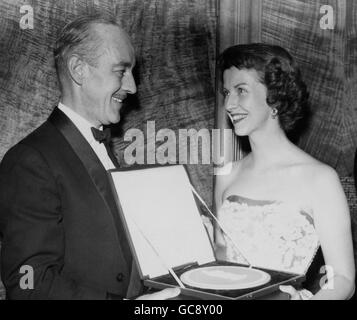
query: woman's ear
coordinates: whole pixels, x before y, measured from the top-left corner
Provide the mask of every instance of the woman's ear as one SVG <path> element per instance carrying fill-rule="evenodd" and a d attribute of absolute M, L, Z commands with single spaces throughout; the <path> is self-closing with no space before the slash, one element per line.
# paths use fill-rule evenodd
<path fill-rule="evenodd" d="M 76 84 L 80 86 L 82 85 L 85 73 L 85 70 L 87 66 L 86 62 L 79 55 L 75 54 L 72 54 L 68 60 L 67 64 L 68 72 L 71 78 Z"/>
<path fill-rule="evenodd" d="M 278 116 L 278 109 L 275 107 L 274 106 L 271 110 L 271 115 L 272 119 L 276 119 Z"/>

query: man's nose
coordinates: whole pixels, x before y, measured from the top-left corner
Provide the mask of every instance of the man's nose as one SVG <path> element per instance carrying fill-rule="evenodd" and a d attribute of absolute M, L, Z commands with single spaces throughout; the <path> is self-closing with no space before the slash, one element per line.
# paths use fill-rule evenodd
<path fill-rule="evenodd" d="M 122 81 L 122 85 L 121 89 L 125 91 L 130 94 L 135 94 L 137 90 L 135 81 L 133 76 L 132 73 L 130 73 L 125 76 L 124 76 Z"/>

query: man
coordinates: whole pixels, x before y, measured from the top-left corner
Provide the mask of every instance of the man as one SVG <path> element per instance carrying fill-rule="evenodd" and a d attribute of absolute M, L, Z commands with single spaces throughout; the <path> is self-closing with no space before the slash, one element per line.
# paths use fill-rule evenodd
<path fill-rule="evenodd" d="M 138 281 L 129 247 L 108 180 L 106 170 L 115 168 L 115 158 L 107 152 L 105 145 L 109 137 L 102 137 L 104 144 L 94 138 L 103 135 L 102 126 L 119 122 L 122 104 L 127 95 L 136 93 L 136 87 L 132 72 L 135 62 L 134 50 L 127 34 L 112 20 L 98 16 L 85 16 L 77 19 L 65 27 L 56 43 L 55 60 L 62 94 L 61 101 L 45 123 L 9 151 L 5 156 L 0 167 L 0 232 L 3 239 L 1 262 L 2 279 L 7 291 L 7 297 L 12 299 L 97 299 L 124 298 L 138 293 Z M 28 266 L 33 270 L 34 280 L 33 289 L 25 287 L 20 279 Z M 178 290 L 165 290 L 141 298 L 150 299 L 165 299 L 178 295 Z"/>

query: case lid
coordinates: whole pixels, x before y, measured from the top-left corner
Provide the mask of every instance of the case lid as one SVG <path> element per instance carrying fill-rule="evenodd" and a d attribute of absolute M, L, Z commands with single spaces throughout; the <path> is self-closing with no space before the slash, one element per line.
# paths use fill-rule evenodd
<path fill-rule="evenodd" d="M 185 168 L 181 165 L 151 167 L 143 169 L 115 170 L 109 170 L 113 188 L 117 196 L 117 201 L 129 238 L 130 243 L 142 277 L 154 278 L 168 273 L 167 267 L 175 268 L 189 263 L 196 262 L 202 264 L 215 261 L 214 252 L 208 235 L 203 224 L 193 195 L 191 191 L 191 185 Z"/>

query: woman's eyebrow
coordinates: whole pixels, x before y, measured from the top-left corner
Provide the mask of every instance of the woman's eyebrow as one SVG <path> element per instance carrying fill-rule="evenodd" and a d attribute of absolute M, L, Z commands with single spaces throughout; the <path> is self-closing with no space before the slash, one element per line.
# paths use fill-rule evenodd
<path fill-rule="evenodd" d="M 233 88 L 237 89 L 239 86 L 244 85 L 248 85 L 248 83 L 242 82 L 240 83 L 239 83 L 235 85 L 234 86 Z M 223 90 L 227 90 L 228 92 L 228 89 L 224 87 L 223 86 Z"/>

